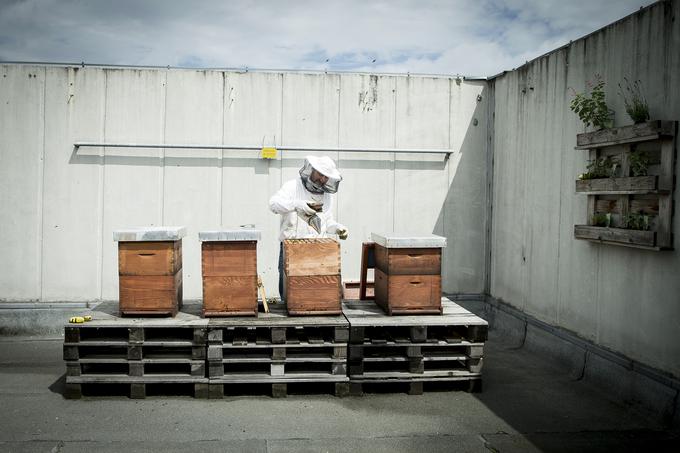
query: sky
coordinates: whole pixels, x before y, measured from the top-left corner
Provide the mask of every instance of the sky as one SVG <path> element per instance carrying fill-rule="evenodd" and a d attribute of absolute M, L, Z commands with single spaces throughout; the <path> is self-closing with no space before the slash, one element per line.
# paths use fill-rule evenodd
<path fill-rule="evenodd" d="M 22 61 L 200 68 L 272 69 L 491 76 L 513 68 L 600 28 L 652 3 L 647 0 L 260 0 L 0 0 L 0 61 Z"/>

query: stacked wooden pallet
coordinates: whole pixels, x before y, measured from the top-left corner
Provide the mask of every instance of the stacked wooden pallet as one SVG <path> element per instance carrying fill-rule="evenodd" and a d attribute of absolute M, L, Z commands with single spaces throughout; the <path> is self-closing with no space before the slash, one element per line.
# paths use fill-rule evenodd
<path fill-rule="evenodd" d="M 289 316 L 283 305 L 273 305 L 270 313 L 259 313 L 259 317 L 200 318 L 201 304 L 189 304 L 174 318 L 120 318 L 115 303 L 101 304 L 93 313 L 95 320 L 82 324 L 65 326 L 64 358 L 66 362 L 66 398 L 78 398 L 87 393 L 107 393 L 113 387 L 123 388 L 132 398 L 142 398 L 151 393 L 176 394 L 178 386 L 197 397 L 221 398 L 226 394 L 253 392 L 255 386 L 263 387 L 275 397 L 283 397 L 299 388 L 305 393 L 315 393 L 324 388 L 339 396 L 362 393 L 371 387 L 380 387 L 380 391 L 394 391 L 396 383 L 407 386 L 409 393 L 422 393 L 425 383 L 462 383 L 471 391 L 481 389 L 483 351 L 488 326 L 486 322 L 447 299 L 442 299 L 443 315 L 389 316 L 371 301 L 348 301 L 343 304 L 343 316 Z"/>
<path fill-rule="evenodd" d="M 65 337 L 63 354 L 67 369 L 65 397 L 70 398 L 80 398 L 84 390 L 99 393 L 115 388 L 124 387 L 131 398 L 144 398 L 149 391 L 160 394 L 169 393 L 174 394 L 180 387 L 196 397 L 207 397 L 208 385 L 205 368 L 207 321 L 182 312 L 175 318 L 137 318 L 131 319 L 111 316 L 96 310 L 93 321 L 77 325 L 69 324 L 65 326 Z"/>
<path fill-rule="evenodd" d="M 349 336 L 349 325 L 344 316 L 323 316 L 289 317 L 282 305 L 272 305 L 269 313 L 260 313 L 257 318 L 238 317 L 209 319 L 207 358 L 211 398 L 221 398 L 226 393 L 237 392 L 242 385 L 266 384 L 274 397 L 287 396 L 289 384 L 309 385 L 314 384 L 327 384 L 338 397 L 348 393 L 347 361 L 347 348 Z"/>
<path fill-rule="evenodd" d="M 444 298 L 442 302 L 443 315 L 388 316 L 372 302 L 364 301 L 344 302 L 343 311 L 350 324 L 349 366 L 350 390 L 351 394 L 362 394 L 366 384 L 385 386 L 394 383 L 406 383 L 410 394 L 422 393 L 424 383 L 464 381 L 471 392 L 481 390 L 481 376 L 484 342 L 487 337 L 488 323 L 449 300 Z"/>

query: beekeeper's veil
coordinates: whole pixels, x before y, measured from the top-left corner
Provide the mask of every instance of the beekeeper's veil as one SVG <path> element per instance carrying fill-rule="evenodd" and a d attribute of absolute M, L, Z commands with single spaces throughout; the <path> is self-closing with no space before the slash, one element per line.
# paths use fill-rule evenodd
<path fill-rule="evenodd" d="M 303 165 L 299 172 L 301 179 L 307 190 L 313 193 L 321 194 L 322 193 L 336 193 L 342 178 L 334 162 L 330 157 L 324 156 L 320 157 L 314 156 L 307 156 Z M 315 170 L 328 178 L 326 184 L 321 184 L 312 180 L 312 170 Z"/>

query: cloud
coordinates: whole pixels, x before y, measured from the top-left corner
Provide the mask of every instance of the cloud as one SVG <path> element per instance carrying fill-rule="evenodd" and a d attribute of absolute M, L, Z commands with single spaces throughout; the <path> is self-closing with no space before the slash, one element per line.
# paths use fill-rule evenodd
<path fill-rule="evenodd" d="M 315 69 L 382 72 L 491 75 L 518 65 L 635 11 L 644 0 L 563 1 L 559 0 L 469 0 L 317 1 L 233 0 L 228 2 L 213 0 L 194 2 L 150 0 L 146 1 L 120 0 L 113 2 L 102 0 L 15 0 L 0 2 L 0 53 L 4 60 L 75 62 L 164 66 L 291 69 Z"/>

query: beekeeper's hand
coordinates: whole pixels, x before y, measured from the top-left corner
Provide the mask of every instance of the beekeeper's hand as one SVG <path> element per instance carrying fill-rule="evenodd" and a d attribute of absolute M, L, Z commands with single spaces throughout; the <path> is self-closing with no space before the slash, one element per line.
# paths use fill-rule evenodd
<path fill-rule="evenodd" d="M 338 234 L 339 239 L 343 240 L 347 239 L 348 235 L 348 228 L 343 225 L 338 225 L 336 231 L 337 236 Z"/>
<path fill-rule="evenodd" d="M 309 204 L 313 202 L 309 202 L 304 200 L 295 200 L 294 205 L 295 210 L 298 214 L 303 215 L 310 216 L 315 214 L 316 212 Z"/>

